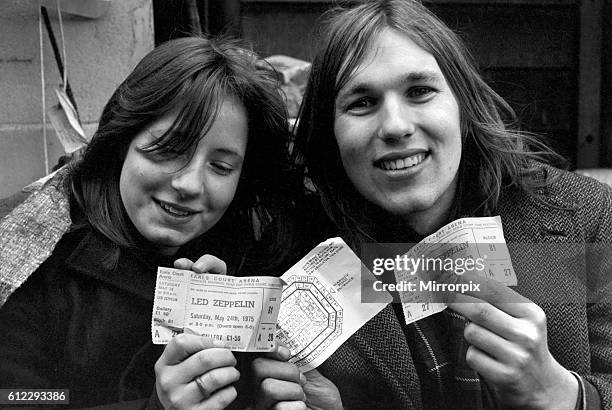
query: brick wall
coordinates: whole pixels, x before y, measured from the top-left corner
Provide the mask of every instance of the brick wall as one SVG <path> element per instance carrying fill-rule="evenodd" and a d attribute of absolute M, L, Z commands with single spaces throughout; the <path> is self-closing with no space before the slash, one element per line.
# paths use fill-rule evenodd
<path fill-rule="evenodd" d="M 39 40 L 38 1 L 2 0 L 2 10 L 0 20 L 0 198 L 11 194 L 45 174 Z M 95 129 L 98 118 L 104 105 L 116 87 L 144 55 L 153 48 L 153 24 L 151 0 L 115 0 L 110 2 L 107 12 L 99 18 L 90 19 L 62 13 L 69 73 L 69 79 L 86 133 L 90 136 Z M 43 30 L 46 88 L 46 105 L 50 106 L 57 103 L 54 88 L 60 86 L 60 78 L 46 32 Z M 47 143 L 50 167 L 62 154 L 62 147 L 47 120 Z M 46 1 L 56 37 L 60 41 L 59 23 L 54 1 Z"/>

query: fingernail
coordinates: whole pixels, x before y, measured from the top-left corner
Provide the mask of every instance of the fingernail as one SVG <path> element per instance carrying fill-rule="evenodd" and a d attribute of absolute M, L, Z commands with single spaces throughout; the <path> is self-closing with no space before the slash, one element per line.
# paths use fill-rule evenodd
<path fill-rule="evenodd" d="M 282 360 L 287 360 L 290 358 L 291 354 L 290 350 L 284 346 L 280 345 L 278 348 L 278 352 Z"/>
<path fill-rule="evenodd" d="M 301 372 L 300 373 L 300 384 L 301 386 L 305 386 L 307 382 L 307 379 L 305 375 Z"/>

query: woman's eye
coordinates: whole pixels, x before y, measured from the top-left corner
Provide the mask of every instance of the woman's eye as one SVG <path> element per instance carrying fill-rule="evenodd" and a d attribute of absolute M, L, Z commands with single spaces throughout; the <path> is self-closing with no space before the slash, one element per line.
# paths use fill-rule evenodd
<path fill-rule="evenodd" d="M 234 168 L 230 165 L 226 163 L 222 162 L 215 162 L 211 164 L 212 167 L 215 171 L 216 172 L 221 175 L 227 175 L 231 174 L 234 170 Z"/>
<path fill-rule="evenodd" d="M 434 92 L 434 89 L 430 87 L 424 86 L 419 86 L 415 87 L 411 87 L 408 91 L 407 95 L 411 98 L 415 98 L 417 99 L 426 97 L 430 95 Z"/>
<path fill-rule="evenodd" d="M 146 152 L 148 156 L 152 159 L 156 161 L 172 161 L 185 158 L 186 153 L 182 153 L 176 150 L 170 149 L 157 149 L 153 150 L 147 150 Z"/>
<path fill-rule="evenodd" d="M 375 103 L 373 99 L 368 97 L 362 97 L 352 102 L 347 105 L 347 111 L 359 113 L 360 112 L 364 112 L 370 109 L 374 104 Z"/>
<path fill-rule="evenodd" d="M 177 150 L 171 149 L 166 149 L 164 150 L 160 150 L 159 153 L 162 157 L 163 156 L 173 159 L 171 158 L 176 158 L 187 154 Z"/>

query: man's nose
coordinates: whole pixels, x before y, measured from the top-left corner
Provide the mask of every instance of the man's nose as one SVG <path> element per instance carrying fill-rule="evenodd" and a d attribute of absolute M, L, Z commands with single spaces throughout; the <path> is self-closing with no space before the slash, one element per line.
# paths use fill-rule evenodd
<path fill-rule="evenodd" d="M 415 132 L 414 111 L 400 96 L 391 96 L 384 99 L 379 115 L 380 123 L 378 133 L 379 137 L 389 142 L 411 136 Z"/>

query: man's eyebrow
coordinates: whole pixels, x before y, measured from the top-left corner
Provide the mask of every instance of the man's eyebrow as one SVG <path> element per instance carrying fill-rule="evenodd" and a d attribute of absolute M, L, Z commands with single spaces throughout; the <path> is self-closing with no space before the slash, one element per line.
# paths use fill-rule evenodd
<path fill-rule="evenodd" d="M 401 84 L 403 85 L 421 81 L 438 83 L 442 82 L 442 76 L 439 72 L 428 70 L 424 70 L 420 71 L 414 71 L 407 74 L 401 78 Z M 352 84 L 350 82 L 347 87 L 339 92 L 338 96 L 343 98 L 355 95 L 366 93 L 372 88 L 372 84 L 368 82 L 363 82 L 359 81 Z"/>
<path fill-rule="evenodd" d="M 419 81 L 434 82 L 438 82 L 442 81 L 442 77 L 441 73 L 434 71 L 426 70 L 421 71 L 412 72 L 405 76 L 403 80 L 404 83 L 414 82 Z"/>

